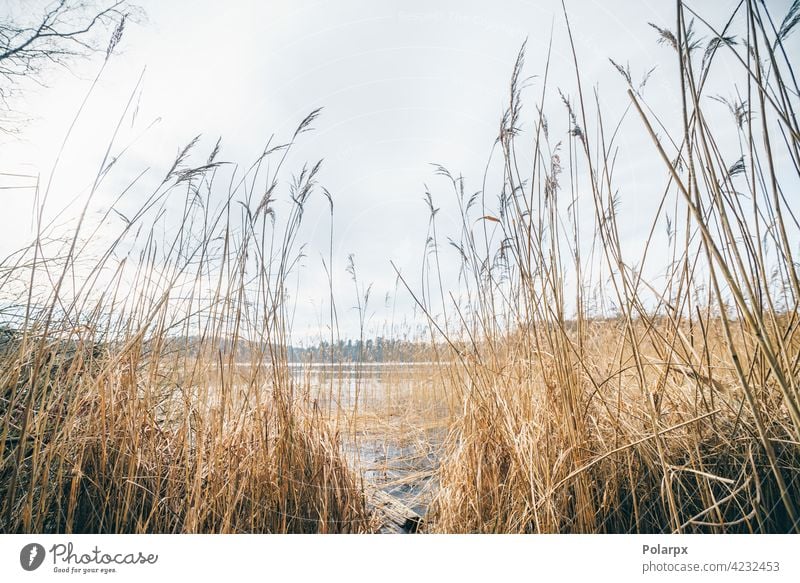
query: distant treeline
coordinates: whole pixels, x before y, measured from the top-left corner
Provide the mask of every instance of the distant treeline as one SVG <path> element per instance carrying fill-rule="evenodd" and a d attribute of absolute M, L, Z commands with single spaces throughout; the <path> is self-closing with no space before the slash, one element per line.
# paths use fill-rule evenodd
<path fill-rule="evenodd" d="M 430 355 L 430 344 L 410 341 L 378 337 L 364 340 L 355 339 L 340 340 L 334 344 L 323 340 L 315 346 L 305 347 L 290 346 L 288 350 L 289 361 L 298 362 L 409 362 L 426 360 L 426 355 Z"/>
<path fill-rule="evenodd" d="M 287 346 L 287 357 L 290 362 L 396 362 L 415 362 L 431 360 L 431 343 L 378 337 L 362 341 L 358 339 L 342 339 L 333 344 L 326 340 L 312 346 Z M 248 361 L 259 353 L 265 356 L 278 349 L 275 345 L 269 346 L 241 338 L 234 343 L 231 339 L 192 336 L 188 337 L 174 337 L 154 343 L 149 340 L 142 341 L 142 354 L 158 353 L 162 356 L 181 354 L 196 356 L 202 353 L 216 359 L 219 353 L 227 356 L 233 353 L 235 361 Z M 87 342 L 79 337 L 65 338 L 56 335 L 49 344 L 54 355 L 61 357 L 74 356 L 77 351 L 87 351 Z M 0 323 L 0 353 L 16 345 L 22 337 L 22 331 Z M 95 358 L 105 353 L 110 353 L 119 348 L 116 342 L 95 341 L 88 344 Z"/>
<path fill-rule="evenodd" d="M 430 360 L 431 352 L 431 343 L 378 337 L 364 340 L 354 339 L 341 339 L 332 345 L 330 341 L 321 341 L 315 345 L 307 346 L 287 346 L 287 361 L 292 362 L 322 363 L 329 362 L 417 362 Z M 234 348 L 229 341 L 218 339 L 214 342 L 207 342 L 200 343 L 198 338 L 192 338 L 187 342 L 176 339 L 172 344 L 172 352 L 179 348 L 181 344 L 193 354 L 197 354 L 201 345 L 206 353 L 211 347 L 214 353 L 221 352 L 226 355 L 233 352 L 235 360 L 244 361 L 250 360 L 258 353 L 268 355 L 271 348 L 239 338 Z"/>
<path fill-rule="evenodd" d="M 321 341 L 315 345 L 307 346 L 288 346 L 286 355 L 289 362 L 304 362 L 319 363 L 332 362 L 417 362 L 431 360 L 431 344 L 424 342 L 378 337 L 364 340 L 354 339 L 341 339 L 332 345 L 329 341 Z M 240 338 L 233 344 L 228 338 L 204 339 L 195 336 L 188 338 L 172 338 L 167 346 L 161 346 L 161 352 L 187 352 L 193 356 L 202 352 L 214 357 L 220 352 L 225 355 L 233 354 L 236 361 L 248 361 L 260 354 L 267 358 L 270 353 L 279 351 L 277 346 L 268 346 Z"/>

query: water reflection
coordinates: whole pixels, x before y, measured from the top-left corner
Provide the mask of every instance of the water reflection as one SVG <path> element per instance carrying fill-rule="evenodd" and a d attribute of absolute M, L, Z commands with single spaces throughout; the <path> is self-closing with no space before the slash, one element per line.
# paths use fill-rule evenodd
<path fill-rule="evenodd" d="M 313 364 L 295 363 L 290 365 L 297 384 L 313 391 L 321 406 L 328 406 L 332 414 L 338 412 L 346 416 L 352 430 L 343 433 L 343 446 L 348 458 L 370 483 L 374 484 L 423 516 L 431 501 L 436 485 L 434 476 L 445 434 L 445 409 L 443 400 L 438 397 L 437 363 L 373 363 Z"/>

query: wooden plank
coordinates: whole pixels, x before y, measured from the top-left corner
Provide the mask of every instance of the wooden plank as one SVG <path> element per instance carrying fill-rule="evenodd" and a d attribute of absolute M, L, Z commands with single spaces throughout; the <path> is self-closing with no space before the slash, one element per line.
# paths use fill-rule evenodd
<path fill-rule="evenodd" d="M 376 515 L 379 522 L 379 532 L 386 533 L 403 533 L 408 534 L 418 532 L 424 521 L 422 516 L 395 497 L 385 492 L 373 484 L 365 484 L 368 505 Z"/>

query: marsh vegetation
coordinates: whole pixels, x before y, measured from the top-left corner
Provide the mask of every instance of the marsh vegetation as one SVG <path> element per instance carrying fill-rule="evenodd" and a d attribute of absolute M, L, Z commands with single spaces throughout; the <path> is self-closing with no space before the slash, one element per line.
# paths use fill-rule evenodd
<path fill-rule="evenodd" d="M 222 162 L 220 144 L 202 155 L 191 141 L 148 191 L 137 179 L 120 196 L 140 201 L 136 214 L 107 209 L 106 216 L 121 216 L 115 236 L 99 238 L 90 207 L 120 149 L 112 141 L 77 221 L 66 233 L 42 218 L 50 184 L 41 183 L 32 243 L 0 262 L 0 532 L 373 532 L 381 527 L 366 493 L 373 484 L 425 513 L 424 531 L 456 533 L 799 532 L 800 528 L 800 276 L 798 268 L 800 160 L 799 90 L 785 40 L 800 19 L 797 1 L 787 15 L 772 15 L 764 2 L 743 0 L 720 29 L 679 1 L 673 26 L 653 26 L 653 36 L 677 74 L 666 82 L 679 109 L 661 113 L 648 105 L 646 81 L 612 60 L 624 87 L 613 98 L 626 101 L 622 116 L 610 120 L 573 47 L 574 86 L 569 90 L 548 85 L 551 62 L 526 63 L 524 46 L 513 66 L 506 109 L 492 155 L 502 169 L 499 183 L 470 192 L 462 175 L 436 166 L 434 181 L 459 203 L 459 232 L 442 233 L 434 197 L 427 194 L 429 232 L 420 276 L 397 273 L 398 287 L 413 298 L 427 324 L 405 349 L 418 364 L 383 368 L 342 362 L 333 351 L 291 352 L 290 291 L 301 251 L 298 233 L 306 204 L 315 196 L 334 212 L 336 200 L 320 183 L 321 163 L 286 169 L 287 153 L 312 130 L 319 111 L 310 113 L 286 142 L 276 137 L 247 169 Z M 619 191 L 614 170 L 623 156 L 660 160 L 664 187 L 652 192 Z M 649 225 L 649 238 L 632 251 L 619 231 L 619 206 L 624 197 L 658 199 L 657 213 L 636 219 Z M 439 276 L 446 251 L 460 262 L 459 293 L 454 293 Z M 621 126 L 636 128 L 648 147 L 628 151 L 616 139 Z M 350 262 L 359 314 L 369 301 L 369 291 Z M 338 345 L 334 307 L 320 339 Z M 729 98 L 706 93 L 709 80 L 727 84 Z M 332 242 L 323 262 L 333 297 Z M 572 35 L 567 12 L 555 34 Z M 162 210 L 182 200 L 178 220 Z M 367 347 L 363 321 L 358 346 Z M 526 87 L 530 67 L 539 77 Z M 276 200 L 289 202 L 277 217 Z"/>

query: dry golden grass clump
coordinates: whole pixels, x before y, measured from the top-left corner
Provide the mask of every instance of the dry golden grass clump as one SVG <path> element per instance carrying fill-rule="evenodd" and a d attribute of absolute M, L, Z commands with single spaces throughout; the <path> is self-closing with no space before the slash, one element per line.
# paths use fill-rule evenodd
<path fill-rule="evenodd" d="M 648 104 L 644 85 L 632 82 L 630 69 L 611 62 L 628 86 L 628 108 L 610 127 L 596 95 L 589 101 L 566 15 L 577 90 L 575 99 L 548 89 L 549 55 L 530 132 L 522 132 L 523 51 L 514 67 L 509 104 L 496 145 L 503 174 L 497 208 L 484 206 L 485 196 L 465 196 L 464 180 L 441 168 L 462 208 L 462 235 L 451 240 L 462 258 L 462 299 L 450 302 L 450 330 L 433 316 L 444 307 L 424 295 L 417 303 L 431 315 L 432 330 L 449 340 L 455 363 L 448 390 L 461 396 L 463 408 L 454 421 L 440 469 L 440 490 L 429 517 L 430 530 L 449 532 L 800 532 L 800 283 L 796 253 L 800 234 L 795 193 L 800 183 L 800 127 L 797 122 L 798 92 L 792 65 L 783 43 L 798 19 L 796 4 L 779 27 L 762 3 L 744 1 L 719 31 L 678 1 L 676 29 L 653 27 L 676 65 L 674 90 L 683 109 L 662 119 Z M 616 183 L 615 166 L 628 155 L 641 162 L 648 154 L 662 161 L 667 184 L 658 192 L 627 191 Z M 656 216 L 632 215 L 650 224 L 649 236 L 639 250 L 622 245 L 620 205 L 645 196 L 655 200 Z M 628 152 L 616 143 L 622 126 L 635 126 L 649 141 L 651 150 Z M 733 86 L 734 101 L 707 94 L 708 79 Z M 554 143 L 554 107 L 568 123 L 565 141 Z M 720 117 L 720 104 L 733 116 Z M 593 233 L 580 226 L 592 220 Z M 723 77 L 716 71 L 724 58 Z"/>
<path fill-rule="evenodd" d="M 796 527 L 788 511 L 800 497 L 800 452 L 788 414 L 780 405 L 780 393 L 773 387 L 762 392 L 759 412 L 771 444 L 779 481 L 758 435 L 758 428 L 743 406 L 743 396 L 722 347 L 712 353 L 711 376 L 699 375 L 695 366 L 666 364 L 645 348 L 638 355 L 646 360 L 639 378 L 632 354 L 613 351 L 614 344 L 623 345 L 621 325 L 605 322 L 589 332 L 581 363 L 570 364 L 575 376 L 564 378 L 556 358 L 540 353 L 528 362 L 523 355 L 525 343 L 513 338 L 506 341 L 520 351 L 504 359 L 498 369 L 468 364 L 466 406 L 456 425 L 440 472 L 441 488 L 430 518 L 437 532 L 792 532 Z"/>
<path fill-rule="evenodd" d="M 4 328 L 0 352 L 0 532 L 107 532 L 130 533 L 236 532 L 358 532 L 372 529 L 357 475 L 347 463 L 335 422 L 321 415 L 307 388 L 298 385 L 288 366 L 286 351 L 285 281 L 295 259 L 294 242 L 305 203 L 314 186 L 319 167 L 305 168 L 290 183 L 292 202 L 284 224 L 276 222 L 273 208 L 279 170 L 293 142 L 268 150 L 243 174 L 235 170 L 220 203 L 214 178 L 224 165 L 215 161 L 220 146 L 198 167 L 187 164 L 196 142 L 187 147 L 133 215 L 122 215 L 122 230 L 106 250 L 92 245 L 86 210 L 110 164 L 105 159 L 79 221 L 67 239 L 53 240 L 38 211 L 36 241 L 0 264 L 0 276 L 12 324 Z M 295 139 L 312 124 L 316 111 L 300 124 Z M 268 173 L 266 160 L 281 156 Z M 173 200 L 186 201 L 176 210 Z"/>
<path fill-rule="evenodd" d="M 120 356 L 89 357 L 85 363 L 71 365 L 65 375 L 42 383 L 27 414 L 29 396 L 17 394 L 10 411 L 4 411 L 12 432 L 5 437 L 4 459 L 20 462 L 5 464 L 0 482 L 5 505 L 2 526 L 5 532 L 115 532 L 138 533 L 227 532 L 357 532 L 369 528 L 363 499 L 355 476 L 342 457 L 336 434 L 302 402 L 292 402 L 264 376 L 251 375 L 248 380 L 269 388 L 259 402 L 237 403 L 220 395 L 186 394 L 168 373 L 152 379 L 137 372 L 148 365 L 136 349 L 131 348 Z"/>

